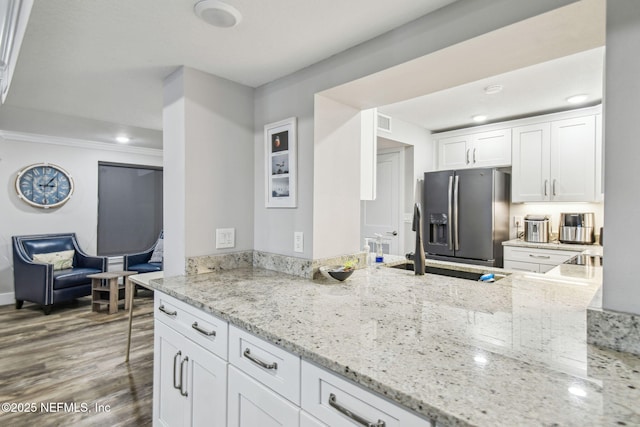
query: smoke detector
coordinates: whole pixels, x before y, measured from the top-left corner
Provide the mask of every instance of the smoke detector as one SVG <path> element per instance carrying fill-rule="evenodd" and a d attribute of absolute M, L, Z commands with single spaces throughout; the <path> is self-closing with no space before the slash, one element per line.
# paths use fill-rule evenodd
<path fill-rule="evenodd" d="M 195 4 L 194 9 L 195 14 L 210 25 L 221 28 L 230 28 L 239 24 L 242 20 L 242 16 L 238 10 L 232 6 L 219 0 L 202 0 Z"/>

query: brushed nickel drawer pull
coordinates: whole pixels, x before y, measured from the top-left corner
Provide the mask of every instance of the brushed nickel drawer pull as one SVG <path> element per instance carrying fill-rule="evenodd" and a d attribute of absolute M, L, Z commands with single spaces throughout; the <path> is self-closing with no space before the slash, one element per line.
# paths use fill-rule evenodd
<path fill-rule="evenodd" d="M 258 365 L 266 369 L 271 370 L 271 369 L 276 370 L 277 368 L 277 363 L 275 362 L 269 364 L 253 356 L 251 356 L 249 347 L 248 349 L 247 347 L 243 353 L 243 354 L 246 358 Z"/>
<path fill-rule="evenodd" d="M 385 421 L 379 419 L 376 423 L 370 422 L 364 418 L 352 412 L 346 408 L 342 406 L 337 403 L 335 394 L 330 393 L 328 402 L 330 406 L 334 408 L 338 411 L 343 414 L 360 424 L 367 427 L 385 427 L 386 425 Z"/>
<path fill-rule="evenodd" d="M 170 311 L 166 309 L 164 305 L 161 305 L 159 308 L 160 311 L 168 315 L 174 317 L 172 316 L 177 316 L 177 311 Z"/>
<path fill-rule="evenodd" d="M 181 355 L 181 351 L 178 351 L 174 357 L 173 366 L 173 387 L 176 389 L 181 389 L 181 386 L 182 378 L 180 378 L 180 384 L 176 384 L 175 377 L 176 379 L 176 373 L 177 369 L 176 368 L 177 360 Z"/>
<path fill-rule="evenodd" d="M 189 359 L 187 355 L 182 361 L 180 365 L 180 392 L 182 396 L 188 396 L 188 393 L 185 389 L 183 392 L 183 380 L 184 376 L 183 371 L 184 363 L 187 362 L 187 364 Z"/>
<path fill-rule="evenodd" d="M 542 259 L 549 259 L 552 257 L 544 255 L 539 255 L 529 254 L 529 257 L 537 258 Z"/>
<path fill-rule="evenodd" d="M 192 324 L 192 328 L 204 335 L 207 336 L 216 336 L 216 334 L 215 330 L 208 331 L 199 326 L 197 322 L 195 322 Z"/>

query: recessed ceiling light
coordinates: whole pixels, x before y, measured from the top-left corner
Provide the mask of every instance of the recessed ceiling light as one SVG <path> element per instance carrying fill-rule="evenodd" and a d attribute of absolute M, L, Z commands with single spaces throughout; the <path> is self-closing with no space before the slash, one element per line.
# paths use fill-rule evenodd
<path fill-rule="evenodd" d="M 472 118 L 474 122 L 479 123 L 485 122 L 487 120 L 487 116 L 485 115 L 474 115 Z"/>
<path fill-rule="evenodd" d="M 118 136 L 115 138 L 118 143 L 126 143 L 130 142 L 130 138 L 122 135 L 123 136 Z"/>
<path fill-rule="evenodd" d="M 502 91 L 504 86 L 497 84 L 494 85 L 490 85 L 484 88 L 484 90 L 485 94 L 489 95 L 496 94 Z"/>
<path fill-rule="evenodd" d="M 588 99 L 588 96 L 585 94 L 581 94 L 579 95 L 575 95 L 567 98 L 566 101 L 569 103 L 573 104 L 577 104 L 582 103 Z"/>
<path fill-rule="evenodd" d="M 203 20 L 211 25 L 221 28 L 230 28 L 239 24 L 242 18 L 242 16 L 238 10 L 228 4 L 218 0 L 203 0 L 195 4 L 194 9 L 195 14 Z"/>

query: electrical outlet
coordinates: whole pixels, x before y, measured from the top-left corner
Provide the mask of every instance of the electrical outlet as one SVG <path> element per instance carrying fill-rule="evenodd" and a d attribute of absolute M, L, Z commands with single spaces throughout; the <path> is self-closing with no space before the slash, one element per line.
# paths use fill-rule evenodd
<path fill-rule="evenodd" d="M 514 227 L 519 227 L 519 228 L 523 227 L 524 223 L 523 222 L 523 217 L 521 216 L 514 216 L 514 224 L 513 222 Z"/>
<path fill-rule="evenodd" d="M 216 230 L 216 249 L 231 248 L 235 247 L 235 228 L 221 228 Z"/>
<path fill-rule="evenodd" d="M 297 252 L 302 253 L 304 250 L 304 243 L 303 232 L 294 232 L 294 252 Z"/>

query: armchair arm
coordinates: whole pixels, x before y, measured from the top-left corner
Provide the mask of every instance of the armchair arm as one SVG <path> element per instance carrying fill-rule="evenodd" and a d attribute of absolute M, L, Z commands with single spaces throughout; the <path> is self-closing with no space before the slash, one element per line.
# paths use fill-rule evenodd
<path fill-rule="evenodd" d="M 147 263 L 151 257 L 152 253 L 153 253 L 154 247 L 142 252 L 131 254 L 125 254 L 123 258 L 123 266 L 125 270 L 131 265 L 141 264 L 143 263 Z"/>
<path fill-rule="evenodd" d="M 76 253 L 77 267 L 90 268 L 98 269 L 102 272 L 105 272 L 107 269 L 108 257 L 91 256 L 80 253 Z"/>
<path fill-rule="evenodd" d="M 53 264 L 45 264 L 35 263 L 29 259 L 18 249 L 14 248 L 13 255 L 14 267 L 14 288 L 16 300 L 27 300 L 35 302 L 39 302 L 44 305 L 52 303 L 53 283 Z"/>
<path fill-rule="evenodd" d="M 107 270 L 108 258 L 99 256 L 92 256 L 83 251 L 80 247 L 78 243 L 74 232 L 72 238 L 73 245 L 76 252 L 74 266 L 78 267 L 99 269 L 101 272 L 105 272 Z"/>

